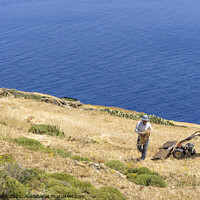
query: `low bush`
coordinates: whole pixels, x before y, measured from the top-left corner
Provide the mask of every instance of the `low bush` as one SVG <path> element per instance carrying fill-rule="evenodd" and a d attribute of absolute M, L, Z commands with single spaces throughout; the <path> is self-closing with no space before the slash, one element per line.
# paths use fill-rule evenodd
<path fill-rule="evenodd" d="M 64 132 L 61 132 L 57 126 L 50 125 L 44 124 L 37 124 L 33 126 L 29 129 L 29 133 L 30 132 L 37 134 L 43 134 L 53 136 L 57 136 L 61 138 L 64 138 L 65 136 Z"/>
<path fill-rule="evenodd" d="M 21 198 L 25 197 L 26 193 L 26 187 L 17 180 L 14 178 L 10 177 L 6 175 L 2 172 L 0 172 L 0 194 L 1 198 L 5 199 L 14 198 Z"/>
<path fill-rule="evenodd" d="M 111 200 L 123 200 L 127 199 L 116 189 L 111 187 L 105 187 L 97 189 L 89 182 L 85 182 L 80 180 L 69 174 L 65 173 L 47 173 L 42 170 L 34 168 L 31 169 L 23 168 L 16 164 L 12 165 L 8 164 L 4 169 L 0 171 L 0 196 L 7 198 L 29 198 L 32 193 L 32 190 L 35 190 L 36 193 L 41 194 L 41 197 L 47 195 L 53 195 L 52 199 L 84 199 L 93 200 L 91 199 L 102 200 L 108 199 Z"/>
<path fill-rule="evenodd" d="M 13 156 L 10 154 L 2 154 L 4 155 L 0 155 L 0 164 L 11 163 L 15 162 Z"/>
<path fill-rule="evenodd" d="M 133 169 L 134 173 L 141 174 L 150 174 L 150 175 L 155 173 L 153 172 L 148 168 L 146 167 L 141 167 L 139 168 L 135 168 Z"/>
<path fill-rule="evenodd" d="M 124 171 L 125 167 L 123 163 L 121 161 L 115 160 L 110 160 L 112 161 L 108 161 L 104 164 L 107 166 L 112 169 L 119 171 Z"/>
<path fill-rule="evenodd" d="M 70 198 L 86 199 L 107 200 L 105 199 L 114 200 L 123 200 L 127 199 L 116 189 L 111 187 L 105 187 L 98 189 L 97 189 L 89 182 L 84 182 L 77 179 L 73 176 L 69 174 L 65 173 L 49 173 L 48 176 L 50 178 L 48 184 L 47 189 L 48 187 L 48 193 L 53 194 L 60 194 L 65 195 Z"/>
<path fill-rule="evenodd" d="M 3 172 L 8 176 L 14 178 L 20 182 L 20 183 L 25 184 L 29 181 L 27 180 L 30 180 L 30 177 L 31 173 L 25 168 L 20 167 L 18 164 L 14 163 L 9 163 L 11 164 L 8 164 L 4 167 Z"/>
<path fill-rule="evenodd" d="M 41 152 L 50 154 L 63 157 L 64 158 L 65 158 L 69 157 L 71 153 L 61 149 L 53 148 L 46 147 L 42 145 L 39 141 L 32 139 L 24 137 L 21 137 L 13 139 L 13 141 L 22 146 L 24 146 L 28 148 L 29 150 L 34 151 L 39 151 Z M 79 156 L 75 156 L 73 157 L 72 158 L 72 159 L 83 160 L 88 161 L 89 159 L 81 157 L 79 159 Z"/>
<path fill-rule="evenodd" d="M 43 170 L 35 168 L 31 168 L 33 169 L 26 169 L 29 173 L 29 175 L 27 179 L 28 180 L 27 182 L 30 187 L 31 188 L 35 190 L 39 190 L 41 189 L 41 185 L 45 183 L 47 179 L 47 173 Z"/>
<path fill-rule="evenodd" d="M 39 141 L 32 139 L 24 137 L 21 137 L 13 139 L 14 141 L 15 142 L 20 145 L 23 146 L 34 146 L 43 147 L 43 146 Z"/>
<path fill-rule="evenodd" d="M 65 173 L 49 173 L 48 176 L 50 178 L 56 179 L 60 181 L 62 181 L 62 185 L 64 183 L 71 187 L 75 187 L 80 189 L 83 190 L 86 188 L 90 188 L 93 187 L 91 183 L 87 182 L 84 182 L 77 179 L 73 176 L 69 174 Z"/>
<path fill-rule="evenodd" d="M 147 186 L 164 187 L 168 186 L 167 185 L 167 184 L 162 176 L 161 176 L 156 172 L 151 171 L 149 168 L 145 167 L 140 167 L 142 168 L 127 168 L 124 172 L 124 173 L 129 180 L 137 184 Z"/>
<path fill-rule="evenodd" d="M 74 181 L 75 179 L 75 177 L 69 174 L 65 173 L 50 173 L 49 172 L 48 177 L 56 179 L 63 181 L 70 182 L 70 181 Z"/>
<path fill-rule="evenodd" d="M 95 189 L 90 182 L 84 182 L 77 179 L 73 176 L 69 174 L 65 173 L 54 173 L 47 175 L 51 178 L 56 179 L 62 182 L 58 183 L 60 184 L 64 184 L 66 185 L 67 183 L 67 187 L 71 187 L 78 188 L 81 192 L 86 193 L 92 193 Z"/>
<path fill-rule="evenodd" d="M 30 94 L 18 91 L 19 90 L 11 89 L 5 89 L 5 91 L 7 91 L 11 94 L 17 98 L 34 99 L 32 100 L 36 100 L 39 101 L 43 98 L 42 97 L 41 95 L 34 94 Z"/>
<path fill-rule="evenodd" d="M 70 160 L 71 159 L 79 161 L 86 161 L 90 162 L 91 160 L 89 158 L 78 156 L 70 156 Z"/>
<path fill-rule="evenodd" d="M 55 148 L 51 148 L 47 147 L 46 150 L 46 151 L 54 154 L 62 157 L 65 158 L 69 157 L 71 154 L 70 152 L 60 149 Z"/>
<path fill-rule="evenodd" d="M 107 112 L 112 115 L 120 117 L 123 117 L 129 119 L 137 120 L 141 119 L 144 114 L 146 115 L 148 114 L 143 113 L 133 114 L 125 113 L 121 111 L 116 110 L 112 110 L 108 108 L 104 108 L 106 109 L 102 109 L 102 111 Z M 150 121 L 151 122 L 157 124 L 161 124 L 174 126 L 175 125 L 174 123 L 156 116 L 154 115 L 148 115 L 148 117 Z"/>
<path fill-rule="evenodd" d="M 96 191 L 94 194 L 90 195 L 93 198 L 91 199 L 104 200 L 126 200 L 126 199 L 117 189 L 110 187 L 103 187 L 97 190 Z"/>
<path fill-rule="evenodd" d="M 141 185 L 149 186 L 162 187 L 166 187 L 167 185 L 165 181 L 161 176 L 155 175 L 143 174 L 141 174 L 137 176 L 134 180 L 135 183 Z"/>
<path fill-rule="evenodd" d="M 54 196 L 58 195 L 59 199 L 61 198 L 64 199 L 64 197 L 67 197 L 67 199 L 70 198 L 76 198 L 80 197 L 81 193 L 78 189 L 74 188 L 68 188 L 64 186 L 58 185 L 56 185 L 52 187 L 47 189 L 47 195 L 51 195 Z"/>
<path fill-rule="evenodd" d="M 128 173 L 127 175 L 127 179 L 131 181 L 131 182 L 135 182 L 135 180 L 137 176 L 137 174 L 135 173 Z"/>
<path fill-rule="evenodd" d="M 53 178 L 48 178 L 47 182 L 45 183 L 45 187 L 46 189 L 51 188 L 57 186 L 67 187 L 71 187 L 71 186 L 68 182 L 60 180 Z"/>
<path fill-rule="evenodd" d="M 76 99 L 68 97 L 61 97 L 60 99 L 67 101 L 78 101 L 78 99 Z"/>
<path fill-rule="evenodd" d="M 13 141 L 22 146 L 23 146 L 27 147 L 29 150 L 36 151 L 44 151 L 45 148 L 39 141 L 32 139 L 24 137 L 21 137 L 13 139 Z"/>

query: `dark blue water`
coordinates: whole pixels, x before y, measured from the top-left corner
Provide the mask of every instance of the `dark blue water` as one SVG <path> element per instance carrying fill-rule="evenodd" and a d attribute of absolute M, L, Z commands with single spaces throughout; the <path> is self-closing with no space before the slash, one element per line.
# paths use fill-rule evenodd
<path fill-rule="evenodd" d="M 200 0 L 194 0 L 161 0 L 52 0 L 0 0 L 0 87 L 13 88 L 21 90 L 45 93 L 60 97 L 66 96 L 76 98 L 85 103 L 109 106 L 114 106 L 153 114 L 168 119 L 196 123 L 200 123 L 199 103 L 200 99 L 200 80 L 199 76 L 200 70 Z"/>

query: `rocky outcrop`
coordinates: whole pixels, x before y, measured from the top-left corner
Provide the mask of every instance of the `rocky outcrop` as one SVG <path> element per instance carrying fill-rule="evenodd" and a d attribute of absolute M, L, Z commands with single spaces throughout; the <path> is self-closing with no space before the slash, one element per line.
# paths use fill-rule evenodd
<path fill-rule="evenodd" d="M 0 91 L 0 97 L 7 97 L 18 98 L 33 99 L 35 100 L 44 102 L 56 105 L 63 107 L 67 107 L 78 108 L 82 106 L 83 104 L 79 102 L 81 101 L 75 100 L 74 101 L 72 100 L 62 99 L 48 95 L 41 94 L 37 93 L 29 92 L 23 92 L 18 90 L 12 89 L 1 88 Z"/>
<path fill-rule="evenodd" d="M 58 99 L 48 98 L 44 97 L 40 100 L 44 102 L 53 104 L 64 107 L 70 107 L 77 108 L 83 105 L 83 104 L 78 101 L 74 101 L 73 103 L 73 101 L 69 101 Z"/>
<path fill-rule="evenodd" d="M 0 94 L 1 98 L 3 96 L 11 96 L 11 95 L 7 90 L 3 89 L 0 90 Z"/>

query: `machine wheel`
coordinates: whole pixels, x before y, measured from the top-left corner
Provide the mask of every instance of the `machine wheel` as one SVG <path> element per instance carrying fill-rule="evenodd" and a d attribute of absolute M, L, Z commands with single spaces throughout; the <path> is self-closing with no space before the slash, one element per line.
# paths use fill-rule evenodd
<path fill-rule="evenodd" d="M 175 149 L 173 152 L 173 157 L 177 159 L 182 159 L 184 156 L 184 151 L 181 149 Z"/>
<path fill-rule="evenodd" d="M 194 149 L 193 148 L 192 155 L 195 155 L 196 154 L 196 150 Z"/>

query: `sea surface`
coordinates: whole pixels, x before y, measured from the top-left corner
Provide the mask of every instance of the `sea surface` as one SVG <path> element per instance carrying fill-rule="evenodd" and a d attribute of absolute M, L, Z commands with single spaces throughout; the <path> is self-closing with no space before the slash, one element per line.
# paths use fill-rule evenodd
<path fill-rule="evenodd" d="M 200 30 L 200 0 L 96 0 L 0 0 L 0 87 L 11 88 L 25 91 L 49 94 L 59 97 L 71 97 L 79 99 L 82 103 L 119 107 L 144 112 L 172 120 L 196 123 L 200 123 Z"/>

